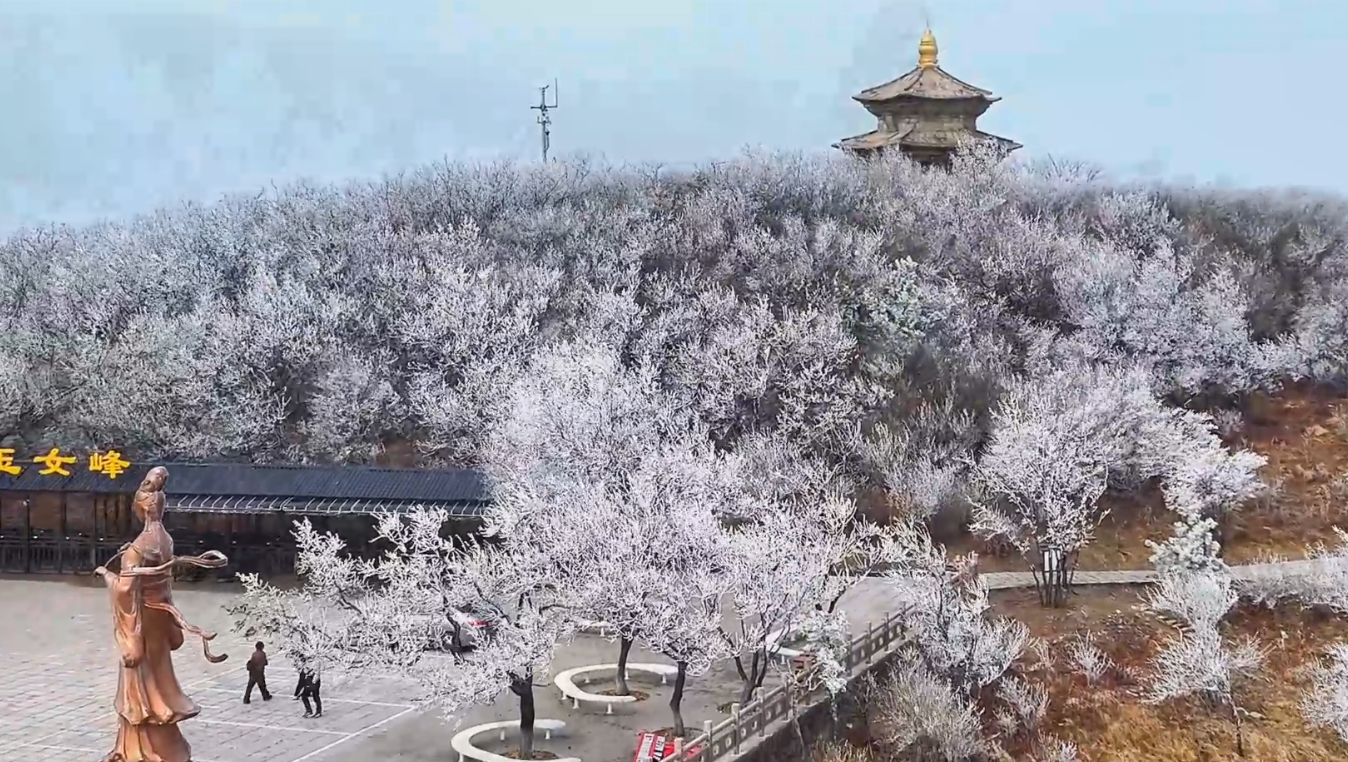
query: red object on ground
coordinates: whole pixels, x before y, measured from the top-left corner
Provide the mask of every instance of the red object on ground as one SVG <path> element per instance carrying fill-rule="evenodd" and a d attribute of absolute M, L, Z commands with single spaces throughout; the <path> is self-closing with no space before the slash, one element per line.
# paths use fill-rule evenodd
<path fill-rule="evenodd" d="M 662 762 L 667 759 L 672 759 L 676 750 L 676 745 L 673 737 L 661 733 L 641 732 L 638 736 L 636 751 L 632 762 Z M 692 754 L 698 752 L 698 747 L 694 746 L 685 750 L 685 754 Z"/>

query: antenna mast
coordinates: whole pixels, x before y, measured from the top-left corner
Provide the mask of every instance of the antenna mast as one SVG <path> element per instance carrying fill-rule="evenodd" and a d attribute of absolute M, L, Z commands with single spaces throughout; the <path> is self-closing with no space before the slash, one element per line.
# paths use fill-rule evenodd
<path fill-rule="evenodd" d="M 557 93 L 557 79 L 551 87 L 553 91 L 553 104 L 547 104 L 547 92 L 549 86 L 540 86 L 540 103 L 530 108 L 539 111 L 537 122 L 541 128 L 542 159 L 545 163 L 548 159 L 548 154 L 550 147 L 550 131 L 551 119 L 549 115 L 550 110 L 558 108 Z"/>

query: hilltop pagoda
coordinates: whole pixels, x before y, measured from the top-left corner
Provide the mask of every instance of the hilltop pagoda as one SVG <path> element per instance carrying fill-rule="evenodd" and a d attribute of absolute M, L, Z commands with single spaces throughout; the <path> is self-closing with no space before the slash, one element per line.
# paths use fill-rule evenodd
<path fill-rule="evenodd" d="M 990 142 L 1006 155 L 1022 146 L 1014 141 L 977 130 L 977 120 L 998 98 L 987 91 L 957 79 L 938 66 L 938 48 L 933 33 L 928 29 L 919 41 L 917 66 L 896 79 L 863 91 L 853 97 L 877 118 L 877 128 L 870 132 L 841 140 L 834 147 L 860 157 L 877 156 L 894 147 L 923 165 L 947 166 L 960 141 L 971 139 Z"/>

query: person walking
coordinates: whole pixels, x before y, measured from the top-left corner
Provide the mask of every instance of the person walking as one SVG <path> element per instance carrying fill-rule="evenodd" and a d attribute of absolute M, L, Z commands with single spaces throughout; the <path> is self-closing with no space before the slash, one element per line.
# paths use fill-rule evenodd
<path fill-rule="evenodd" d="M 258 640 L 255 644 L 255 650 L 250 657 L 247 663 L 248 681 L 243 700 L 244 705 L 251 703 L 251 695 L 255 686 L 259 689 L 264 701 L 269 701 L 273 697 L 266 686 L 265 671 L 268 661 L 264 648 L 264 643 Z"/>
<path fill-rule="evenodd" d="M 316 718 L 322 716 L 321 690 L 321 674 L 317 671 L 305 670 L 301 672 L 300 682 L 302 686 L 300 698 L 305 708 L 304 718 Z M 311 698 L 314 705 L 309 704 Z"/>

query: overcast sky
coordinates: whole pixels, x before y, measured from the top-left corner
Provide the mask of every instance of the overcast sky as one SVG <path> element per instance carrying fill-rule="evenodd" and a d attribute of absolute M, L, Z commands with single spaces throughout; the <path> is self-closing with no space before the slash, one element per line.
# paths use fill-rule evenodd
<path fill-rule="evenodd" d="M 26 222 L 86 220 L 309 177 L 327 180 L 373 176 L 446 157 L 537 159 L 536 87 L 559 78 L 561 107 L 554 115 L 553 154 L 582 151 L 614 161 L 656 160 L 675 165 L 733 156 L 745 146 L 826 151 L 836 139 L 869 130 L 874 122 L 849 96 L 912 68 L 917 38 L 930 18 L 946 71 L 1004 97 L 979 124 L 1026 145 L 1025 155 L 1051 154 L 1097 162 L 1113 172 L 1242 185 L 1308 186 L 1348 192 L 1348 152 L 1342 141 L 1348 56 L 1348 4 L 1321 0 L 926 0 L 657 0 L 0 0 L 0 232 Z"/>

